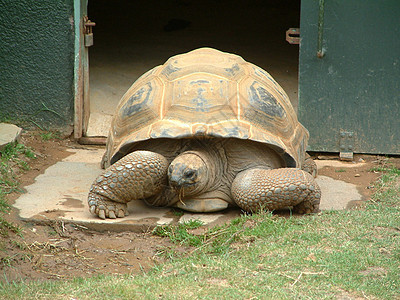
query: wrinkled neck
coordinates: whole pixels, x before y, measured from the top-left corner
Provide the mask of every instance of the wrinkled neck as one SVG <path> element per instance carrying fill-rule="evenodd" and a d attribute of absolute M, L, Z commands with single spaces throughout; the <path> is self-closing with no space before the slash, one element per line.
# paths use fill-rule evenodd
<path fill-rule="evenodd" d="M 201 150 L 195 150 L 187 151 L 187 153 L 191 153 L 201 158 L 205 165 L 207 170 L 207 175 L 202 181 L 202 187 L 197 190 L 195 194 L 200 194 L 208 192 L 215 189 L 216 183 L 221 175 L 218 166 L 220 162 L 220 157 L 219 159 L 217 151 L 213 151 L 217 149 L 203 149 Z"/>

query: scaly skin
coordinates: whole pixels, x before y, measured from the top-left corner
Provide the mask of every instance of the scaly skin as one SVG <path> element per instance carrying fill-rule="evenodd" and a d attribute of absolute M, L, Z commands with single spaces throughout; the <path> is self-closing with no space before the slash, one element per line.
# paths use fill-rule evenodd
<path fill-rule="evenodd" d="M 294 206 L 294 211 L 300 213 L 313 213 L 318 211 L 321 194 L 320 190 L 312 175 L 302 170 L 293 168 L 282 168 L 273 170 L 261 169 L 250 169 L 239 173 L 233 182 L 231 191 L 234 199 L 238 206 L 246 211 L 255 212 L 261 209 L 272 210 L 276 210 L 290 206 Z"/>
<path fill-rule="evenodd" d="M 127 203 L 132 200 L 145 199 L 161 193 L 166 185 L 168 164 L 167 160 L 163 155 L 148 151 L 136 151 L 127 155 L 105 170 L 93 183 L 89 193 L 88 200 L 89 208 L 91 213 L 96 215 L 103 219 L 128 216 Z"/>
<path fill-rule="evenodd" d="M 314 160 L 306 153 L 305 155 L 305 159 L 303 163 L 302 170 L 303 170 L 311 174 L 314 178 L 317 177 L 317 166 Z"/>
<path fill-rule="evenodd" d="M 132 200 L 143 199 L 150 205 L 163 206 L 175 204 L 179 198 L 177 192 L 181 192 L 190 199 L 209 194 L 211 201 L 218 191 L 218 184 L 210 184 L 222 176 L 216 176 L 216 168 L 208 164 L 194 163 L 198 160 L 191 160 L 188 155 L 195 155 L 196 151 L 185 152 L 173 160 L 170 165 L 164 156 L 150 151 L 136 151 L 127 155 L 104 171 L 94 182 L 89 192 L 88 201 L 90 211 L 102 219 L 128 216 L 127 203 Z M 290 168 L 270 169 L 264 169 L 257 167 L 239 172 L 231 184 L 231 194 L 235 203 L 245 211 L 253 212 L 260 209 L 275 210 L 291 206 L 299 213 L 312 213 L 318 211 L 321 193 L 319 188 L 311 174 L 315 174 L 316 167 L 311 158 L 305 168 L 309 173 L 303 170 Z M 203 202 L 195 203 L 196 211 L 206 202 L 199 200 Z M 211 210 L 213 205 L 207 204 L 205 211 Z M 215 163 L 220 162 L 216 156 Z M 204 157 L 200 162 L 206 161 Z M 229 180 L 224 183 L 229 185 Z M 168 186 L 168 176 L 170 181 Z M 210 181 L 213 177 L 214 181 Z"/>

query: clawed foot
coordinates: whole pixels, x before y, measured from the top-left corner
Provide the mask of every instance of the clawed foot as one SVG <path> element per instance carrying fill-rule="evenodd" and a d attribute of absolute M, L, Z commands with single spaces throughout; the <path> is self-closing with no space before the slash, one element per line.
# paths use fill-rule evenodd
<path fill-rule="evenodd" d="M 89 192 L 88 199 L 89 209 L 91 213 L 96 215 L 103 219 L 108 218 L 114 219 L 118 217 L 121 218 L 128 215 L 127 207 L 127 203 L 134 200 L 148 199 L 162 192 L 167 181 L 168 160 L 163 156 L 157 153 L 146 151 L 135 151 L 125 156 L 105 170 L 103 174 L 99 175 L 92 185 Z"/>
<path fill-rule="evenodd" d="M 111 219 L 122 218 L 128 215 L 127 204 L 123 203 L 118 203 L 113 201 L 107 200 L 98 195 L 92 195 L 88 201 L 89 207 L 90 212 L 95 215 L 102 219 L 110 218 Z"/>
<path fill-rule="evenodd" d="M 302 202 L 297 205 L 294 206 L 293 209 L 294 212 L 300 214 L 306 214 L 317 213 L 321 210 L 319 210 L 320 192 L 318 191 L 317 193 L 313 193 Z"/>

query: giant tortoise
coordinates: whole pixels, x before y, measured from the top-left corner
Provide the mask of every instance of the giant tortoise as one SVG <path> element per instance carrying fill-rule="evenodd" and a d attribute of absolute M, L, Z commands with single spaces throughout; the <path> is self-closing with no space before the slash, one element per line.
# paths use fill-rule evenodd
<path fill-rule="evenodd" d="M 286 94 L 269 73 L 235 55 L 208 48 L 201 48 L 188 53 L 171 57 L 166 63 L 147 72 L 136 81 L 123 96 L 115 112 L 107 142 L 107 149 L 102 162 L 105 171 L 94 182 L 89 192 L 88 201 L 90 212 L 103 219 L 108 218 L 124 217 L 128 214 L 127 203 L 134 200 L 144 200 L 147 204 L 157 206 L 174 206 L 191 212 L 210 212 L 222 210 L 230 206 L 239 206 L 243 211 L 254 212 L 261 209 L 274 210 L 289 207 L 300 213 L 314 213 L 319 209 L 320 190 L 314 179 L 315 166 L 310 158 L 308 164 L 305 150 L 309 132 L 299 123 L 295 112 Z"/>

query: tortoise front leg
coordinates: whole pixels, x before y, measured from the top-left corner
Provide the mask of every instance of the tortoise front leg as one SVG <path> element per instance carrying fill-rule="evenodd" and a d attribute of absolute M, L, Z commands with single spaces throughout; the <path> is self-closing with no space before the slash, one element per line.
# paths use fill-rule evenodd
<path fill-rule="evenodd" d="M 91 213 L 96 215 L 103 219 L 128 216 L 127 203 L 132 200 L 145 199 L 161 193 L 166 184 L 167 180 L 168 161 L 165 157 L 157 153 L 146 151 L 136 151 L 127 155 L 114 164 L 107 168 L 103 174 L 99 175 L 92 185 L 88 197 L 89 209 Z"/>
<path fill-rule="evenodd" d="M 312 213 L 318 211 L 321 194 L 320 189 L 312 175 L 302 170 L 293 168 L 281 168 L 272 170 L 260 169 L 251 169 L 240 172 L 233 181 L 231 191 L 234 199 L 238 206 L 246 211 L 255 212 L 261 209 L 275 210 L 291 206 L 293 206 L 295 212 L 302 213 Z"/>

